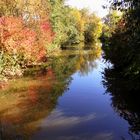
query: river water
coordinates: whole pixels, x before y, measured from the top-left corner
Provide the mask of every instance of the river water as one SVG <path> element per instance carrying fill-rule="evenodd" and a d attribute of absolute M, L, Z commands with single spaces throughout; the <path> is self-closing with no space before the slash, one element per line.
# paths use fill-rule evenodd
<path fill-rule="evenodd" d="M 137 111 L 127 108 L 122 99 L 119 95 L 119 98 L 108 90 L 114 85 L 107 82 L 108 77 L 104 74 L 104 70 L 107 66 L 102 59 L 86 54 L 86 56 L 80 55 L 73 55 L 51 59 L 51 62 L 42 71 L 38 72 L 38 68 L 32 71 L 30 76 L 25 76 L 25 78 L 13 80 L 2 88 L 0 92 L 0 140 L 63 140 L 128 140 L 139 139 L 139 134 L 137 130 L 133 130 L 138 123 Z M 135 120 L 133 114 L 135 114 Z"/>

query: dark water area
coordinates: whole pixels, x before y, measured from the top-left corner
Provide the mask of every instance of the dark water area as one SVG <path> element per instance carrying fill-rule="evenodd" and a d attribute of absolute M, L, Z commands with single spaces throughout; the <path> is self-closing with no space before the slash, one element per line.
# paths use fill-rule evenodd
<path fill-rule="evenodd" d="M 98 55 L 92 54 L 81 54 L 77 55 L 71 55 L 50 59 L 50 62 L 46 69 L 36 74 L 36 72 L 30 76 L 12 81 L 3 87 L 0 92 L 0 140 L 140 140 L 140 117 L 139 104 L 137 100 L 137 96 L 127 95 L 126 94 L 122 95 L 123 89 L 126 85 L 121 81 L 115 81 L 115 76 L 113 72 L 109 74 L 106 68 L 110 65 L 106 63 L 105 64 L 102 58 L 98 58 Z"/>

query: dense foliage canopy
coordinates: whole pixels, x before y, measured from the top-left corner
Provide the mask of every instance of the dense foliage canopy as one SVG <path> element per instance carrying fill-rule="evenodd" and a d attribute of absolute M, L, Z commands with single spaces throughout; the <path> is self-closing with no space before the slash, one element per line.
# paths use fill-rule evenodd
<path fill-rule="evenodd" d="M 107 40 L 103 48 L 105 52 L 105 58 L 110 61 L 114 64 L 114 68 L 119 70 L 120 72 L 121 70 L 122 75 L 125 76 L 136 78 L 139 78 L 140 76 L 140 31 L 140 2 L 138 1 L 129 0 L 125 1 L 125 0 L 121 2 L 118 1 L 112 2 L 112 5 L 114 9 L 119 9 L 123 12 L 123 16 L 122 17 L 117 24 L 115 28 L 116 29 L 111 32 L 111 35 Z"/>
<path fill-rule="evenodd" d="M 84 42 L 88 43 L 97 41 L 100 36 L 102 27 L 101 19 L 97 17 L 93 14 L 89 14 L 88 10 L 82 9 L 84 10 L 79 10 L 75 8 L 72 8 L 66 5 L 64 0 L 33 0 L 35 1 L 29 0 L 25 1 L 21 0 L 1 0 L 0 3 L 0 63 L 0 79 L 2 79 L 6 76 L 7 77 L 17 75 L 23 75 L 23 68 L 25 68 L 29 65 L 35 65 L 43 61 L 46 61 L 46 58 L 62 49 L 68 49 L 71 44 L 79 44 L 80 42 Z M 80 48 L 73 48 L 76 49 L 82 49 Z"/>

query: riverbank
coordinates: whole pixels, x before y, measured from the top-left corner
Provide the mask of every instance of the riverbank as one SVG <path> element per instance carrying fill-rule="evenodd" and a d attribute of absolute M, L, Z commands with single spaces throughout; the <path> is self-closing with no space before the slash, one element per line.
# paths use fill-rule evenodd
<path fill-rule="evenodd" d="M 51 59 L 55 59 L 55 57 L 61 57 L 73 55 L 84 55 L 88 54 L 88 55 L 90 54 L 95 56 L 96 57 L 100 57 L 100 56 L 102 52 L 100 44 L 97 45 L 99 46 L 94 46 L 94 48 L 93 49 L 83 50 L 85 49 L 73 50 L 60 50 L 56 52 L 50 54 L 48 58 L 47 56 L 44 61 L 45 62 L 35 63 L 30 64 L 32 65 L 27 65 L 25 66 L 21 69 L 16 69 L 16 71 L 13 71 L 13 72 L 9 70 L 10 71 L 6 73 L 8 74 L 4 76 L 2 74 L 1 76 L 1 80 L 0 78 L 1 83 L 4 82 L 8 82 L 8 80 L 20 77 L 23 77 L 26 72 L 26 71 L 30 71 L 30 69 L 32 74 L 32 69 L 34 72 L 34 70 L 38 71 L 42 69 L 45 69 L 50 65 L 48 60 Z"/>

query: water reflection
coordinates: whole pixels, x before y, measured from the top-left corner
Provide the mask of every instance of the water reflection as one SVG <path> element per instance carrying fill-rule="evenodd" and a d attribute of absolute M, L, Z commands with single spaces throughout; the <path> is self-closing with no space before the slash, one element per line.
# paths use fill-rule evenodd
<path fill-rule="evenodd" d="M 104 79 L 103 83 L 106 88 L 106 92 L 111 94 L 110 95 L 112 96 L 111 101 L 112 99 L 112 105 L 115 111 L 124 119 L 129 123 L 129 134 L 131 135 L 132 139 L 133 140 L 135 140 L 140 139 L 140 110 L 139 105 L 140 107 L 139 97 L 140 85 L 139 78 L 123 78 L 123 77 L 120 72 L 117 71 L 113 68 L 106 68 L 104 72 Z"/>
<path fill-rule="evenodd" d="M 116 70 L 107 68 L 104 72 L 104 79 L 103 83 L 107 93 L 110 93 L 110 96 L 103 95 L 105 89 L 101 86 L 101 76 L 100 72 L 101 68 L 96 69 L 97 65 L 104 65 L 100 62 L 95 60 L 100 56 L 98 51 L 93 53 L 89 51 L 87 52 L 80 51 L 76 52 L 76 55 L 71 52 L 69 54 L 66 50 L 63 55 L 48 59 L 48 63 L 43 65 L 41 69 L 37 66 L 26 72 L 26 76 L 21 79 L 17 79 L 1 86 L 0 97 L 0 140 L 26 140 L 30 139 L 37 140 L 41 139 L 58 140 L 109 140 L 130 139 L 135 140 L 140 139 L 140 114 L 138 96 L 139 84 L 135 81 L 139 79 L 122 79 L 122 76 Z M 127 127 L 129 127 L 129 136 L 127 132 Z M 110 105 L 110 98 L 111 96 L 112 107 Z M 114 109 L 119 114 L 117 115 L 114 113 Z M 59 100 L 60 105 L 57 104 Z M 126 124 L 127 121 L 130 125 Z M 119 116 L 121 116 L 121 120 Z"/>
<path fill-rule="evenodd" d="M 53 111 L 49 117 L 48 117 L 46 122 L 43 122 L 44 125 L 42 125 L 48 128 L 48 129 L 52 129 L 52 128 L 56 129 L 61 128 L 61 130 L 64 126 L 64 129 L 69 129 L 67 128 L 72 127 L 78 125 L 78 124 L 87 122 L 96 118 L 96 114 L 93 113 L 88 115 L 82 116 L 66 116 L 62 110 L 57 110 Z"/>
<path fill-rule="evenodd" d="M 1 139 L 7 140 L 16 139 L 17 136 L 19 140 L 19 136 L 22 138 L 26 139 L 34 132 L 39 128 L 37 127 L 43 118 L 47 116 L 56 105 L 58 97 L 67 89 L 67 86 L 70 81 L 69 78 L 67 81 L 61 82 L 51 79 L 51 80 L 49 79 L 53 77 L 46 78 L 49 76 L 47 74 L 42 77 L 38 77 L 34 79 L 25 79 L 22 81 L 17 80 L 13 83 L 12 83 L 6 88 L 9 88 L 3 91 L 8 93 L 7 94 L 3 93 L 2 92 L 0 96 L 1 100 L 0 105 L 0 110 L 1 130 Z"/>
<path fill-rule="evenodd" d="M 58 99 L 64 92 L 64 91 L 68 90 L 68 86 L 72 80 L 71 75 L 77 71 L 82 75 L 88 74 L 88 72 L 92 71 L 96 66 L 95 59 L 99 58 L 99 52 L 95 53 L 84 53 L 80 52 L 76 55 L 70 55 L 57 57 L 52 59 L 50 58 L 46 67 L 43 67 L 41 72 L 37 67 L 33 72 L 32 76 L 27 76 L 24 78 L 15 80 L 8 83 L 7 85 L 1 86 L 0 97 L 0 139 L 5 140 L 17 140 L 28 139 L 37 131 L 41 129 L 39 124 L 41 123 L 43 119 L 47 117 L 57 104 Z M 94 113 L 89 116 L 81 117 L 72 116 L 68 118 L 60 111 L 58 112 L 54 112 L 56 116 L 53 118 L 53 123 L 49 124 L 45 124 L 49 127 L 53 127 L 53 125 L 60 125 L 60 123 L 66 125 L 70 125 L 78 123 L 81 121 L 87 121 L 94 118 Z M 25 74 L 28 75 L 29 71 Z M 59 123 L 57 122 L 59 118 Z"/>

